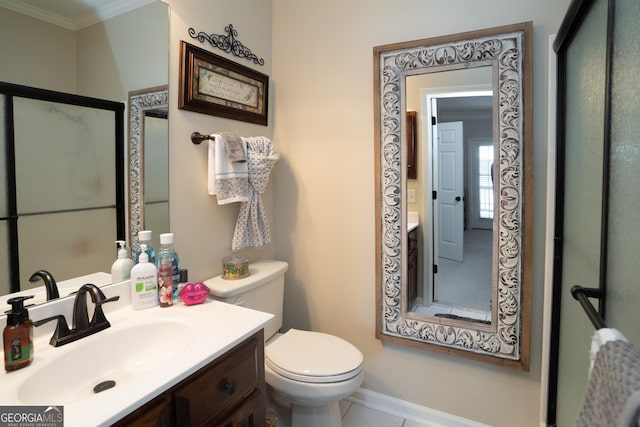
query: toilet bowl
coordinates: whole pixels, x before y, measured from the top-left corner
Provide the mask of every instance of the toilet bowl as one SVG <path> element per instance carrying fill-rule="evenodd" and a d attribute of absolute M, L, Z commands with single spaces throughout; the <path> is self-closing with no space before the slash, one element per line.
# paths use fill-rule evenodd
<path fill-rule="evenodd" d="M 340 400 L 352 394 L 362 383 L 364 378 L 362 353 L 350 343 L 336 336 L 318 332 L 291 329 L 284 333 L 277 332 L 282 325 L 282 305 L 284 293 L 284 274 L 288 268 L 288 264 L 280 261 L 260 261 L 249 264 L 250 277 L 237 280 L 224 280 L 221 275 L 204 282 L 211 291 L 211 298 L 274 314 L 274 319 L 265 326 L 265 379 L 270 402 L 277 406 L 283 419 L 290 420 L 290 427 L 342 427 L 339 405 Z"/>
<path fill-rule="evenodd" d="M 320 427 L 338 427 L 342 426 L 338 402 L 342 399 L 350 395 L 362 384 L 364 377 L 362 369 L 363 356 L 359 350 L 343 339 L 323 333 L 291 329 L 286 333 L 277 335 L 267 342 L 265 349 L 265 378 L 273 401 L 281 407 L 291 409 L 291 426 Z"/>

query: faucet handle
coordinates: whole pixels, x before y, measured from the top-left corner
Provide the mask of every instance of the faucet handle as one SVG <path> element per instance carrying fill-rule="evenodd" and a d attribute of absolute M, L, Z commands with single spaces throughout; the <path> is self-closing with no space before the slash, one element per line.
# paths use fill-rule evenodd
<path fill-rule="evenodd" d="M 104 316 L 101 306 L 103 303 L 117 300 L 120 296 L 116 296 L 108 299 L 99 287 L 90 283 L 88 283 L 81 286 L 77 292 L 75 297 L 73 313 L 74 313 L 73 324 L 76 330 L 83 330 L 101 323 L 102 322 L 106 322 L 107 326 L 109 325 Z M 93 317 L 90 323 L 88 315 L 86 295 L 89 294 L 95 306 Z"/>
<path fill-rule="evenodd" d="M 95 303 L 95 307 L 92 319 L 90 323 L 91 326 L 95 326 L 104 323 L 110 325 L 104 314 L 102 307 L 103 304 L 110 302 L 118 301 L 120 297 L 119 296 L 115 296 L 110 298 L 106 298 Z"/>
<path fill-rule="evenodd" d="M 101 306 L 105 303 L 118 301 L 120 297 L 121 296 L 112 296 L 114 297 L 106 298 L 105 299 L 95 303 L 96 306 Z"/>
<path fill-rule="evenodd" d="M 33 321 L 33 325 L 37 327 L 49 322 L 50 321 L 57 320 L 56 328 L 50 340 L 50 344 L 55 347 L 59 346 L 62 339 L 70 335 L 71 332 L 67 324 L 67 322 L 64 315 L 55 315 L 50 317 L 35 321 Z"/>

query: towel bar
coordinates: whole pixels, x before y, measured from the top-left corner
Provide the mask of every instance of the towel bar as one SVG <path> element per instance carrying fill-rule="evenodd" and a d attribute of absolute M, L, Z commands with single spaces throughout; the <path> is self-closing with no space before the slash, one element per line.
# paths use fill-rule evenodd
<path fill-rule="evenodd" d="M 192 132 L 191 137 L 192 143 L 198 145 L 202 143 L 203 141 L 212 139 L 211 135 L 206 135 L 199 132 Z"/>
<path fill-rule="evenodd" d="M 585 288 L 579 285 L 576 285 L 571 288 L 571 293 L 574 299 L 576 299 L 581 304 L 587 315 L 596 329 L 608 328 L 606 324 L 600 315 L 588 299 L 590 297 L 600 299 L 603 297 L 603 293 L 601 289 L 595 288 Z"/>

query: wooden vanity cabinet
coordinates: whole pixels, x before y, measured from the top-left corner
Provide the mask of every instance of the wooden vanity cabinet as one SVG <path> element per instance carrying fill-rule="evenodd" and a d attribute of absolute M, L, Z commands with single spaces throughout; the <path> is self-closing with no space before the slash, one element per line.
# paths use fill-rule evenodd
<path fill-rule="evenodd" d="M 408 236 L 407 280 L 408 296 L 407 302 L 408 306 L 406 310 L 410 310 L 418 295 L 418 229 L 415 228 L 408 233 Z"/>
<path fill-rule="evenodd" d="M 260 427 L 265 425 L 266 407 L 264 368 L 264 332 L 261 330 L 192 375 L 116 423 L 115 426 L 213 426 L 236 427 Z"/>

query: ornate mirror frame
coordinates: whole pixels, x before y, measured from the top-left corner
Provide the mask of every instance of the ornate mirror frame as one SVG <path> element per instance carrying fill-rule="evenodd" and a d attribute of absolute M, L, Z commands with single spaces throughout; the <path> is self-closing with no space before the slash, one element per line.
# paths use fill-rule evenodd
<path fill-rule="evenodd" d="M 128 242 L 130 249 L 138 246 L 138 232 L 144 229 L 144 123 L 145 111 L 163 108 L 168 108 L 168 86 L 160 86 L 141 90 L 130 92 L 128 105 L 129 111 L 129 160 L 128 164 L 129 170 L 129 231 Z"/>
<path fill-rule="evenodd" d="M 531 211 L 532 187 L 532 22 L 408 42 L 374 47 L 374 93 L 376 207 L 376 337 L 380 340 L 432 350 L 525 370 L 529 370 L 530 322 L 530 300 L 532 272 L 532 216 Z M 497 190 L 497 241 L 493 244 L 497 253 L 497 291 L 492 300 L 495 315 L 490 325 L 430 316 L 417 316 L 407 312 L 406 307 L 407 265 L 407 244 L 406 155 L 404 127 L 406 103 L 404 98 L 405 76 L 490 64 L 493 68 L 493 89 L 498 98 L 494 103 L 494 134 L 498 137 L 499 168 Z"/>

